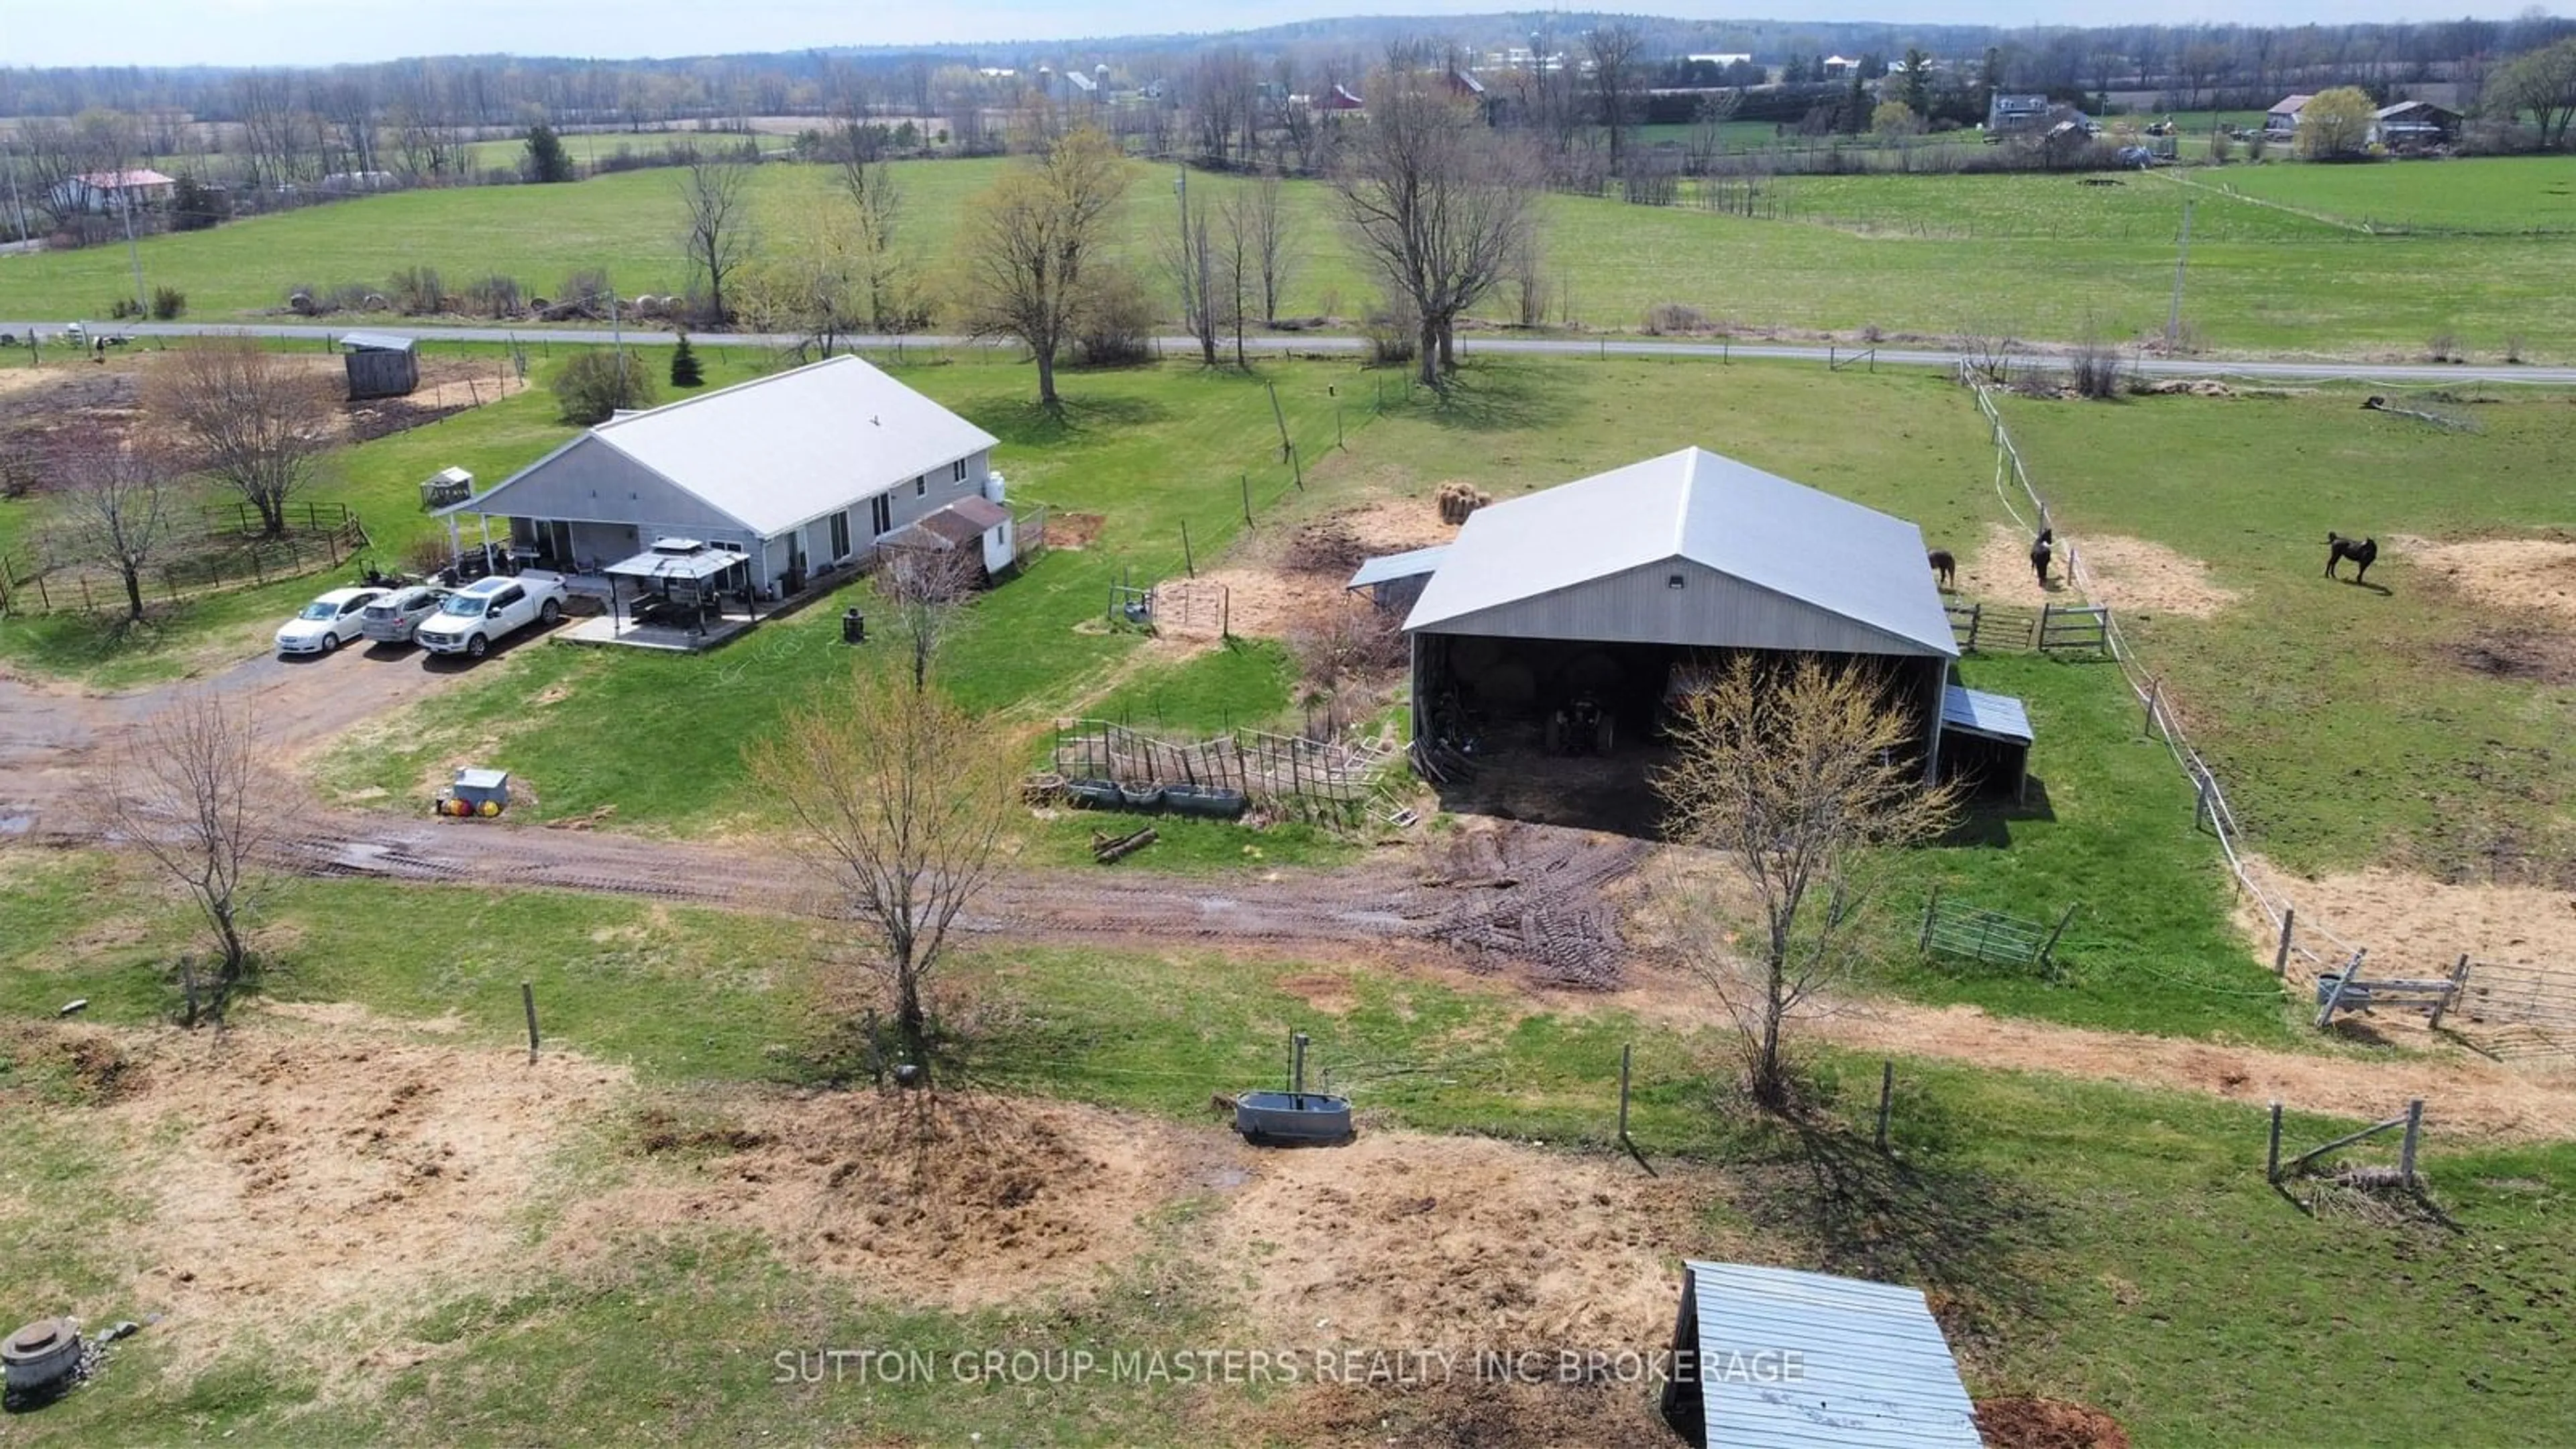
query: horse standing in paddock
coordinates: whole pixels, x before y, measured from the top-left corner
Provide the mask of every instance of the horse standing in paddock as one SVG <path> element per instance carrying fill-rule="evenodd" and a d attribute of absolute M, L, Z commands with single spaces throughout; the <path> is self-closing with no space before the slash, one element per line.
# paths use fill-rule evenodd
<path fill-rule="evenodd" d="M 1938 586 L 1943 591 L 1953 591 L 1956 565 L 1954 557 L 1948 550 L 1935 550 L 1928 552 L 1927 560 L 1931 570 L 1935 574 Z"/>
<path fill-rule="evenodd" d="M 2356 583 L 2364 582 L 2367 570 L 2375 560 L 2378 552 L 2374 538 L 2355 541 L 2328 530 L 2329 556 L 2324 575 L 2331 579 L 2338 578 L 2337 565 L 2348 558 L 2356 564 L 2356 571 L 2352 581 Z"/>
<path fill-rule="evenodd" d="M 2050 567 L 2053 554 L 2053 528 L 2043 528 L 2036 537 L 2031 547 L 2029 557 L 2039 583 L 2043 589 L 2048 588 Z"/>

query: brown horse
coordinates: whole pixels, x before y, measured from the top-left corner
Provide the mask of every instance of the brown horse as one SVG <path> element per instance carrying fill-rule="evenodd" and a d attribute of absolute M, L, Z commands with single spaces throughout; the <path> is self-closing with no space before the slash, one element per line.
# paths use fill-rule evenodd
<path fill-rule="evenodd" d="M 1950 551 L 1936 549 L 1928 553 L 1927 560 L 1941 590 L 1950 591 L 1954 589 L 1956 562 Z"/>

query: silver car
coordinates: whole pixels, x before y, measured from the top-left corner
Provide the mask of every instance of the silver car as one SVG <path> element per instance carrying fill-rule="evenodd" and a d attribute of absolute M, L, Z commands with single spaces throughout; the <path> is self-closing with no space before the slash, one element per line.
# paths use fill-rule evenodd
<path fill-rule="evenodd" d="M 410 586 L 397 589 L 367 606 L 363 612 L 361 629 L 365 637 L 377 643 L 398 644 L 411 643 L 418 624 L 438 612 L 447 597 L 447 591 L 425 586 Z"/>

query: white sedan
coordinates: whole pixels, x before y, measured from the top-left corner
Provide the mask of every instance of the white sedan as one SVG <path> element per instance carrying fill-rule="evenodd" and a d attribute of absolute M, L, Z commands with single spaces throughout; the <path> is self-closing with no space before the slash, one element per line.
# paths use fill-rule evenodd
<path fill-rule="evenodd" d="M 279 629 L 275 642 L 279 654 L 329 654 L 363 630 L 363 609 L 386 592 L 375 588 L 345 588 L 325 592 Z"/>

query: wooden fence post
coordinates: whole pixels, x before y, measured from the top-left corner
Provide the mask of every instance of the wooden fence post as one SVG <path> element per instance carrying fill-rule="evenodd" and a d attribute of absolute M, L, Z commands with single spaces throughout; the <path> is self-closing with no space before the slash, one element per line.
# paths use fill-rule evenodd
<path fill-rule="evenodd" d="M 2145 706 L 2145 731 L 2151 739 L 2156 735 L 2156 718 L 2160 689 L 2160 678 L 2151 678 Z"/>
<path fill-rule="evenodd" d="M 1620 1071 L 1618 1118 L 1618 1138 L 1624 1145 L 1629 1139 L 1629 1121 L 1632 1045 L 1623 1043 Z"/>
<path fill-rule="evenodd" d="M 2451 990 L 2435 1003 L 2428 1022 L 2428 1030 L 2439 1030 L 2445 1015 L 2451 1004 L 2463 994 L 2470 967 L 2470 959 L 2467 953 L 2462 953 L 2450 977 Z"/>
<path fill-rule="evenodd" d="M 1933 932 L 1940 891 L 1940 887 L 1935 883 L 1928 900 L 1921 935 L 1920 949 L 1922 954 L 1928 955 Z"/>
<path fill-rule="evenodd" d="M 2407 1186 L 2412 1187 L 2416 1180 L 2416 1159 L 2424 1103 L 2420 1098 L 2409 1101 L 2404 1135 L 2401 1147 L 2401 1175 Z"/>
<path fill-rule="evenodd" d="M 2277 1100 L 2272 1100 L 2269 1110 L 2269 1139 L 2267 1153 L 2266 1182 L 2277 1184 L 2279 1177 L 2279 1163 L 2282 1128 L 2282 1104 Z"/>
<path fill-rule="evenodd" d="M 1881 1089 L 1876 1120 L 1875 1139 L 1875 1149 L 1882 1153 L 1886 1152 L 1892 1100 L 1893 1072 L 1893 1060 L 1884 1060 L 1883 1064 Z"/>
<path fill-rule="evenodd" d="M 2286 978 L 2286 967 L 2292 947 L 2295 917 L 2295 907 L 2285 905 L 2280 930 L 2275 963 L 2276 977 Z"/>
<path fill-rule="evenodd" d="M 531 983 L 522 982 L 523 1005 L 527 1028 L 529 1060 L 531 1066 L 538 1061 L 539 1039 L 538 1024 Z"/>
<path fill-rule="evenodd" d="M 1248 527 L 1253 525 L 1254 518 L 1249 491 L 1248 472 L 1241 475 L 1241 492 L 1243 516 Z"/>
<path fill-rule="evenodd" d="M 1185 519 L 1180 526 L 1181 535 L 1185 553 L 1185 567 L 1190 577 L 1195 578 L 1194 556 Z"/>

